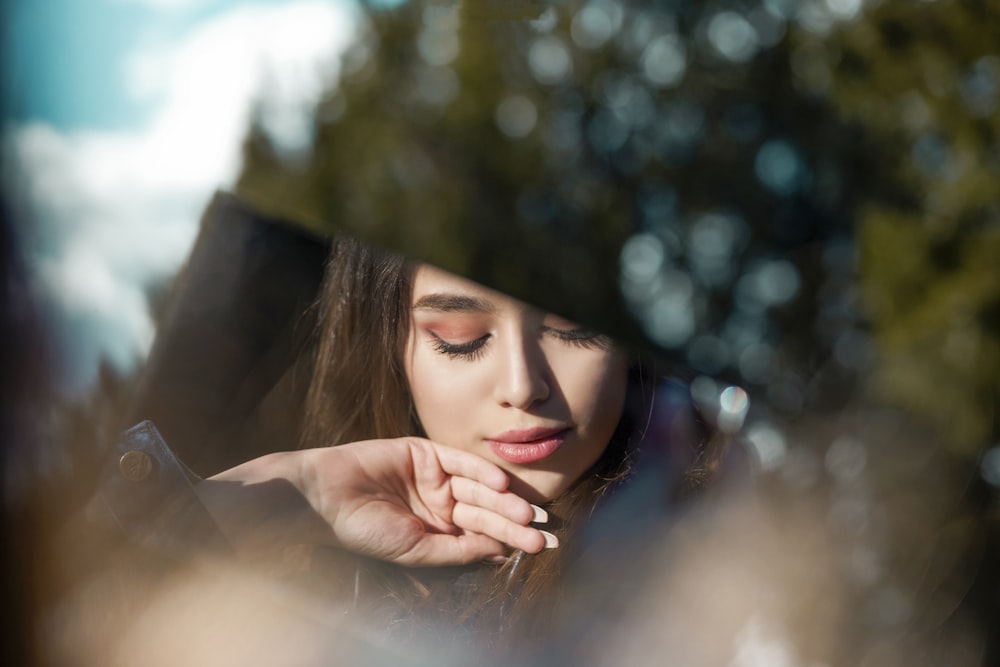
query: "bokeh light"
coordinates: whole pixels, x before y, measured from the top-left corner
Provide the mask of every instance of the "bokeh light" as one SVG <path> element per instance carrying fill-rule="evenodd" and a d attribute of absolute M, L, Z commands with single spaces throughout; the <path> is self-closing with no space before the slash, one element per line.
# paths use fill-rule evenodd
<path fill-rule="evenodd" d="M 721 11 L 708 19 L 707 34 L 710 43 L 719 54 L 731 61 L 739 63 L 748 61 L 756 54 L 759 44 L 759 39 L 756 31 L 749 21 L 741 14 L 731 11 Z"/>
<path fill-rule="evenodd" d="M 518 139 L 527 136 L 535 127 L 537 120 L 537 111 L 533 102 L 525 96 L 511 96 L 503 99 L 497 107 L 496 116 L 497 125 L 504 134 L 513 139 Z"/>
<path fill-rule="evenodd" d="M 991 554 L 1000 479 L 996 400 L 1000 370 L 997 203 L 1000 76 L 994 4 L 844 0 L 749 0 L 742 2 L 572 0 L 540 3 L 373 2 L 359 9 L 353 43 L 330 76 L 308 69 L 283 83 L 328 86 L 321 94 L 259 100 L 249 133 L 239 126 L 245 164 L 235 188 L 249 201 L 314 233 L 354 232 L 609 333 L 689 382 L 698 429 L 729 445 L 733 460 L 707 461 L 725 483 L 745 446 L 756 465 L 751 503 L 771 521 L 743 522 L 745 554 L 725 540 L 683 564 L 670 548 L 655 566 L 688 575 L 711 561 L 708 607 L 718 591 L 746 602 L 748 590 L 769 590 L 737 615 L 718 605 L 708 626 L 736 628 L 721 664 L 909 665 L 940 664 L 930 618 L 948 633 L 959 625 L 975 639 L 991 603 L 979 593 L 983 554 Z M 70 159 L 72 149 L 91 146 L 85 136 L 70 140 L 33 127 L 15 145 L 40 176 L 10 189 L 35 200 L 60 223 L 45 234 L 92 227 L 108 200 L 121 201 L 115 220 L 140 220 L 147 206 L 129 196 L 154 159 L 111 170 L 99 160 Z M 116 317 L 115 332 L 150 346 L 155 319 L 142 270 L 169 253 L 178 267 L 177 238 L 158 236 L 114 271 L 82 243 L 53 263 L 38 262 L 66 302 Z M 774 559 L 740 580 L 725 566 L 777 546 L 788 578 L 772 582 Z M 169 203 L 206 165 L 184 150 Z M 792 594 L 816 594 L 779 619 L 762 611 L 769 600 Z M 793 623 L 818 611 L 832 616 L 814 624 L 838 635 L 824 645 Z M 59 167 L 70 163 L 101 196 L 82 197 Z M 122 346 L 104 354 L 112 376 L 139 355 Z M 67 327 L 81 346 L 111 329 Z M 683 539 L 710 532 L 711 519 L 670 533 Z M 140 80 L 156 73 L 151 59 L 127 67 Z M 51 475 L 68 475 L 72 458 L 52 456 Z M 124 223 L 100 238 L 124 239 Z M 648 587 L 658 602 L 679 597 Z M 126 259 L 125 243 L 106 243 Z M 645 619 L 678 628 L 649 611 Z"/>
<path fill-rule="evenodd" d="M 687 69 L 687 59 L 686 50 L 683 40 L 677 35 L 670 34 L 660 36 L 650 41 L 646 46 L 642 56 L 642 71 L 646 78 L 654 85 L 658 87 L 670 87 L 679 83 L 684 76 Z"/>
<path fill-rule="evenodd" d="M 746 437 L 750 444 L 760 466 L 764 470 L 768 471 L 777 469 L 785 459 L 788 449 L 784 434 L 774 425 L 767 422 L 757 422 L 749 426 L 746 430 Z"/>
<path fill-rule="evenodd" d="M 571 25 L 571 34 L 575 43 L 585 49 L 597 49 L 604 45 L 620 28 L 624 15 L 624 11 L 620 4 L 611 0 L 593 0 L 584 6 L 574 15 Z"/>
<path fill-rule="evenodd" d="M 568 81 L 572 74 L 573 68 L 571 56 L 563 41 L 557 37 L 551 35 L 538 38 L 530 48 L 528 55 L 529 62 L 533 75 L 538 82 L 545 85 L 554 85 Z"/>

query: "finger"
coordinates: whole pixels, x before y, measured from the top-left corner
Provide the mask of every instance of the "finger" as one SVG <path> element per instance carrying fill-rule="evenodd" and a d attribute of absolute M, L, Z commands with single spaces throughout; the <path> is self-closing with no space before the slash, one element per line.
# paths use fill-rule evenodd
<path fill-rule="evenodd" d="M 505 551 L 503 545 L 496 540 L 482 534 L 447 535 L 439 534 L 426 534 L 411 550 L 394 559 L 399 564 L 409 566 L 436 566 L 459 565 L 477 562 L 503 555 Z"/>
<path fill-rule="evenodd" d="M 503 470 L 494 464 L 474 454 L 435 443 L 432 443 L 442 468 L 446 473 L 475 480 L 498 492 L 506 489 L 509 483 L 509 478 Z"/>
<path fill-rule="evenodd" d="M 501 515 L 474 505 L 458 502 L 454 507 L 452 517 L 455 525 L 467 531 L 484 535 L 507 545 L 531 553 L 537 553 L 551 543 L 541 531 L 535 528 L 517 523 Z"/>
<path fill-rule="evenodd" d="M 479 482 L 465 477 L 453 476 L 451 480 L 452 495 L 455 501 L 464 503 L 485 509 L 507 518 L 516 523 L 524 525 L 540 518 L 544 511 L 540 508 L 536 508 L 520 497 L 508 491 L 499 492 Z"/>

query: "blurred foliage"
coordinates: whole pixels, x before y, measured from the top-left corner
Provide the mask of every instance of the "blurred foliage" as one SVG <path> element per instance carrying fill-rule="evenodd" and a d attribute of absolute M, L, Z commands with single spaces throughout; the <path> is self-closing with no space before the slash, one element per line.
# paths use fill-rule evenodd
<path fill-rule="evenodd" d="M 1000 471 L 978 467 L 982 452 L 997 441 L 1000 386 L 1000 152 L 997 141 L 1000 95 L 1000 1 L 805 0 L 484 2 L 419 2 L 365 13 L 357 42 L 344 58 L 339 81 L 316 111 L 312 150 L 288 153 L 259 127 L 249 135 L 239 192 L 265 209 L 324 229 L 354 232 L 660 352 L 696 377 L 691 392 L 708 412 L 720 409 L 720 390 L 733 381 L 747 387 L 753 399 L 745 433 L 770 478 L 762 483 L 774 514 L 821 499 L 824 515 L 812 516 L 832 536 L 845 609 L 836 664 L 978 664 L 998 658 L 977 634 L 1000 608 L 996 593 L 996 485 Z"/>
<path fill-rule="evenodd" d="M 927 418 L 956 449 L 972 455 L 990 436 L 1000 373 L 997 254 L 996 127 L 1000 61 L 992 54 L 1000 11 L 994 3 L 763 0 L 722 3 L 592 0 L 554 3 L 428 2 L 366 12 L 356 44 L 344 57 L 339 81 L 316 111 L 314 143 L 308 152 L 287 153 L 258 127 L 249 136 L 239 192 L 265 209 L 327 229 L 348 230 L 638 343 L 651 344 L 693 372 L 740 382 L 768 400 L 754 406 L 758 415 L 794 416 L 807 409 L 836 409 L 854 399 L 870 378 L 882 397 Z"/>
<path fill-rule="evenodd" d="M 706 5 L 598 2 L 538 6 L 534 21 L 507 20 L 486 3 L 406 5 L 394 12 L 372 12 L 357 46 L 344 58 L 342 81 L 318 110 L 315 142 L 310 155 L 285 156 L 259 131 L 250 138 L 240 191 L 250 199 L 297 218 L 320 220 L 360 234 L 634 342 L 654 343 L 686 367 L 712 375 L 728 374 L 768 388 L 780 410 L 801 410 L 809 379 L 829 355 L 834 336 L 817 341 L 812 328 L 786 325 L 819 318 L 823 257 L 850 275 L 850 216 L 860 184 L 875 167 L 828 105 L 793 88 L 786 41 L 778 39 L 755 58 L 741 52 L 724 55 L 708 36 L 720 12 Z M 722 16 L 739 35 L 751 25 L 730 11 Z M 767 13 L 779 34 L 785 21 Z M 850 281 L 842 280 L 832 289 L 847 290 Z M 805 151 L 817 154 L 815 167 Z"/>
<path fill-rule="evenodd" d="M 315 115 L 314 140 L 307 150 L 284 147 L 258 124 L 248 134 L 238 194 L 263 210 L 326 232 L 349 230 L 661 353 L 697 376 L 692 393 L 709 408 L 729 381 L 745 385 L 754 398 L 746 434 L 776 484 L 761 483 L 773 508 L 797 508 L 820 497 L 826 504 L 806 519 L 829 531 L 847 608 L 839 657 L 826 664 L 945 664 L 950 643 L 916 638 L 911 629 L 971 628 L 997 610 L 996 537 L 987 538 L 977 510 L 997 503 L 1000 450 L 992 449 L 995 468 L 983 481 L 974 465 L 983 448 L 998 441 L 997 403 L 1000 387 L 1000 206 L 998 202 L 1000 98 L 1000 0 L 709 0 L 470 1 L 460 4 L 439 0 L 364 11 L 357 39 Z M 40 498 L 59 488 L 77 506 L 88 495 L 136 384 L 104 368 L 92 396 L 77 404 L 57 404 L 40 420 L 44 450 Z M 871 406 L 878 401 L 901 407 L 902 414 Z M 948 664 L 981 664 L 975 656 Z"/>
<path fill-rule="evenodd" d="M 960 451 L 975 452 L 991 436 L 1000 388 L 1000 203 L 997 186 L 1000 181 L 1000 63 L 995 35 L 1000 34 L 1000 2 L 886 3 L 875 8 L 825 46 L 833 74 L 826 95 L 848 116 L 866 124 L 880 140 L 876 148 L 892 152 L 891 172 L 879 177 L 896 181 L 909 196 L 898 202 L 872 196 L 858 216 L 861 285 L 881 356 L 874 377 L 882 394 L 916 414 L 928 416 Z"/>

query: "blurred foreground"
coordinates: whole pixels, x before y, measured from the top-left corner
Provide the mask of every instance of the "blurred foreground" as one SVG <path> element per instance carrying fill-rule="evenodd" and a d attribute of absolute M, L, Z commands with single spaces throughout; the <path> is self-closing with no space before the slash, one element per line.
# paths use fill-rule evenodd
<path fill-rule="evenodd" d="M 570 576 L 559 636 L 524 653 L 538 664 L 672 664 L 734 666 L 1000 665 L 1000 423 L 1000 224 L 998 138 L 1000 3 L 803 1 L 715 4 L 593 1 L 580 3 L 403 3 L 395 10 L 371 9 L 343 63 L 341 80 L 316 107 L 311 149 L 286 154 L 257 126 L 248 135 L 238 195 L 255 208 L 321 235 L 346 229 L 601 329 L 670 363 L 690 385 L 692 398 L 721 424 L 736 413 L 759 473 L 753 488 L 722 486 L 671 517 L 615 515 L 624 541 L 594 549 Z M 468 664 L 468 654 L 394 653 L 331 601 L 272 567 L 208 559 L 176 568 L 168 552 L 144 574 L 116 571 L 114 543 L 86 533 L 66 547 L 66 528 L 93 492 L 98 469 L 143 385 L 106 367 L 94 392 L 82 399 L 54 398 L 52 333 L 31 299 L 30 267 L 21 267 L 12 242 L 5 258 L 5 423 L 6 574 L 11 664 L 167 664 Z M 206 418 L 220 442 L 200 473 L 247 453 L 241 439 L 257 420 L 228 433 L 232 407 L 224 391 L 200 402 L 204 414 L 180 413 L 177 420 Z M 164 289 L 152 299 L 157 321 L 167 322 L 178 297 Z M 212 379 L 194 376 L 176 391 L 193 395 Z M 733 404 L 733 384 L 747 389 L 750 407 Z"/>

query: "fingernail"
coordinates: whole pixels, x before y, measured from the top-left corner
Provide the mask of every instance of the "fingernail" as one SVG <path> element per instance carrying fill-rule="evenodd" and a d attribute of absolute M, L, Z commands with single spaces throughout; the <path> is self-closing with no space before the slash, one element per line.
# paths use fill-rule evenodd
<path fill-rule="evenodd" d="M 553 548 L 557 548 L 559 545 L 559 541 L 557 537 L 553 534 L 547 531 L 540 531 L 544 538 L 545 542 L 545 548 L 549 549 Z"/>
<path fill-rule="evenodd" d="M 547 512 L 542 508 L 533 504 L 529 504 L 533 511 L 533 517 L 531 520 L 532 523 L 547 523 L 549 518 Z"/>
<path fill-rule="evenodd" d="M 488 564 L 499 565 L 504 564 L 507 560 L 507 556 L 501 555 L 497 555 L 486 558 L 483 562 Z"/>

